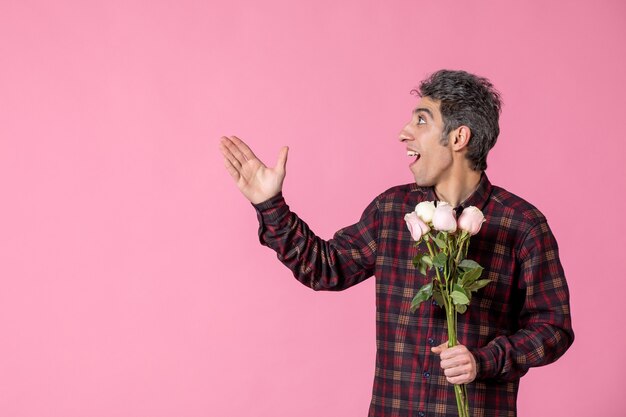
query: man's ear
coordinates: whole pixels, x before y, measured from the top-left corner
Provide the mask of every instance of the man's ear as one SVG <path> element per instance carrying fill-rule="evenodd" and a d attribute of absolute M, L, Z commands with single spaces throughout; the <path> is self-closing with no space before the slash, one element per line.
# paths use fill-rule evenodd
<path fill-rule="evenodd" d="M 468 146 L 471 135 L 471 131 L 469 127 L 463 125 L 454 130 L 453 134 L 452 143 L 452 149 L 458 151 Z"/>

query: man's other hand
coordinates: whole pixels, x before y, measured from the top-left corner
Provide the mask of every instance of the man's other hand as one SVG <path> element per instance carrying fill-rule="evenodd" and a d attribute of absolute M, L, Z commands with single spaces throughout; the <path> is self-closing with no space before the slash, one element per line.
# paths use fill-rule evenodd
<path fill-rule="evenodd" d="M 269 199 L 281 192 L 283 183 L 286 173 L 286 165 L 288 153 L 288 147 L 283 147 L 280 152 L 277 163 L 274 168 L 269 168 L 259 160 L 248 146 L 241 140 L 235 136 L 227 137 L 221 137 L 219 148 L 224 158 L 224 164 L 227 170 L 236 182 L 239 189 L 250 202 L 254 204 L 260 203 Z"/>
<path fill-rule="evenodd" d="M 476 378 L 477 372 L 477 366 L 475 358 L 469 350 L 463 345 L 459 345 L 449 348 L 447 342 L 438 346 L 431 348 L 432 352 L 439 355 L 441 361 L 440 366 L 444 371 L 447 381 L 453 384 L 464 384 L 472 382 Z"/>

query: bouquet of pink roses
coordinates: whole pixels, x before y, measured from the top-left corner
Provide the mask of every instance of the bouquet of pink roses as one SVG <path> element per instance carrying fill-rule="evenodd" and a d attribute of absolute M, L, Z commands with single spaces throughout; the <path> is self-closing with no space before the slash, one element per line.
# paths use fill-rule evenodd
<path fill-rule="evenodd" d="M 413 263 L 424 276 L 434 267 L 435 275 L 431 281 L 420 288 L 411 303 L 411 311 L 415 312 L 421 303 L 432 298 L 445 309 L 447 321 L 448 347 L 457 346 L 457 313 L 464 313 L 471 301 L 471 294 L 491 282 L 487 279 L 479 279 L 484 269 L 476 262 L 466 258 L 469 245 L 470 237 L 478 233 L 485 219 L 481 210 L 473 206 L 465 208 L 457 220 L 452 206 L 445 202 L 429 202 L 419 202 L 414 211 L 405 215 L 405 220 L 417 248 L 423 241 L 429 252 L 419 254 L 413 258 Z M 455 394 L 460 417 L 469 417 L 469 407 L 465 385 L 454 385 Z"/>

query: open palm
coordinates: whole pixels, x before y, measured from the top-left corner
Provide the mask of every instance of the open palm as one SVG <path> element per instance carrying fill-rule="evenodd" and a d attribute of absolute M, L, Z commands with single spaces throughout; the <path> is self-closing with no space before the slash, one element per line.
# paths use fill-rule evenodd
<path fill-rule="evenodd" d="M 262 202 L 276 195 L 282 190 L 282 186 L 286 173 L 286 166 L 288 151 L 288 147 L 283 147 L 280 152 L 276 166 L 273 168 L 269 168 L 261 161 L 256 156 L 248 146 L 241 140 L 235 136 L 229 137 L 221 137 L 220 150 L 223 154 L 225 167 L 236 182 L 238 187 L 247 199 L 254 204 Z"/>

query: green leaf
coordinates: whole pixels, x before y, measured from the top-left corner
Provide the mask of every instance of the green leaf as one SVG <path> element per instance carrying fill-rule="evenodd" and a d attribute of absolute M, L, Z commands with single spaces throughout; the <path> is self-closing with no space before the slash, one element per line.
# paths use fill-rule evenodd
<path fill-rule="evenodd" d="M 432 266 L 432 263 L 429 256 L 423 253 L 420 253 L 413 258 L 413 265 L 418 269 L 421 274 L 425 275 L 427 274 L 427 270 Z"/>
<path fill-rule="evenodd" d="M 456 290 L 451 293 L 451 296 L 455 305 L 464 305 L 469 304 L 469 298 L 462 292 Z"/>
<path fill-rule="evenodd" d="M 436 301 L 440 308 L 444 308 L 445 302 L 442 294 L 440 289 L 437 288 L 434 290 L 432 295 L 434 300 Z"/>
<path fill-rule="evenodd" d="M 444 249 L 447 247 L 447 246 L 444 239 L 440 238 L 440 235 L 443 233 L 441 232 L 436 236 L 438 237 L 433 237 L 433 240 L 439 248 Z"/>
<path fill-rule="evenodd" d="M 415 312 L 421 303 L 427 300 L 432 296 L 433 290 L 433 285 L 432 280 L 431 282 L 422 286 L 412 300 L 410 308 L 413 313 Z"/>
<path fill-rule="evenodd" d="M 421 263 L 421 258 L 425 255 L 421 254 L 417 254 L 413 259 L 412 262 L 414 266 L 415 267 L 419 267 L 419 266 Z"/>
<path fill-rule="evenodd" d="M 469 292 L 463 287 L 462 286 L 458 284 L 454 284 L 453 288 L 453 291 L 458 291 L 464 294 L 468 297 L 470 296 Z"/>
<path fill-rule="evenodd" d="M 447 259 L 446 253 L 440 252 L 433 258 L 432 263 L 435 267 L 439 267 L 442 268 L 446 265 Z"/>
<path fill-rule="evenodd" d="M 468 259 L 464 259 L 458 265 L 460 268 L 467 269 L 481 268 L 480 264 L 472 260 Z"/>
<path fill-rule="evenodd" d="M 465 280 L 466 272 L 462 271 L 461 269 L 457 269 L 457 281 L 461 286 L 465 286 L 464 284 Z"/>
<path fill-rule="evenodd" d="M 418 253 L 413 259 L 413 264 L 415 267 L 419 267 L 419 266 L 423 261 L 424 256 L 428 256 L 424 253 Z"/>
<path fill-rule="evenodd" d="M 467 309 L 467 305 L 463 304 L 458 304 L 460 305 L 455 305 L 455 310 L 461 314 L 465 313 Z"/>
<path fill-rule="evenodd" d="M 484 287 L 490 283 L 492 281 L 488 279 L 481 279 L 483 280 L 479 280 L 471 284 L 468 288 L 468 290 L 472 291 L 476 291 Z"/>
<path fill-rule="evenodd" d="M 483 271 L 483 267 L 479 267 L 467 270 L 464 274 L 463 281 L 466 286 L 473 283 L 475 281 L 480 277 Z"/>
<path fill-rule="evenodd" d="M 468 290 L 464 287 L 458 284 L 454 284 L 453 288 L 452 286 L 452 292 L 457 291 L 461 293 L 466 297 L 467 297 L 467 303 L 463 304 L 468 304 L 472 302 L 472 292 Z"/>

